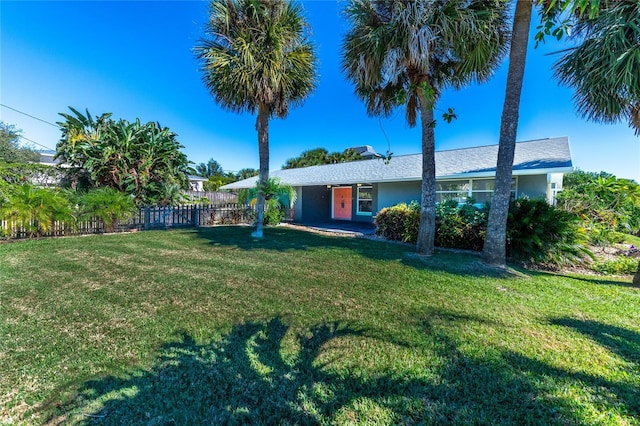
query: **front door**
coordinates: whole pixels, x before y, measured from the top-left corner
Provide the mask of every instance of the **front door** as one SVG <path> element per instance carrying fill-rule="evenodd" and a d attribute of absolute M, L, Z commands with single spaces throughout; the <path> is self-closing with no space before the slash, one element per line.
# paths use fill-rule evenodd
<path fill-rule="evenodd" d="M 352 216 L 352 187 L 334 187 L 333 190 L 333 219 L 351 220 Z"/>

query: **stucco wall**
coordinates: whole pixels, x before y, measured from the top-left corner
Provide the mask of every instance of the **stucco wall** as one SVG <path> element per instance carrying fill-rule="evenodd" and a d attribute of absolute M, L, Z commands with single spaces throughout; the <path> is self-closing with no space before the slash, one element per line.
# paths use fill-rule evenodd
<path fill-rule="evenodd" d="M 295 219 L 309 223 L 314 222 L 322 222 L 331 220 L 331 190 L 327 189 L 326 186 L 314 186 L 310 187 L 303 187 L 302 190 L 301 217 Z"/>
<path fill-rule="evenodd" d="M 420 202 L 421 196 L 421 183 L 418 181 L 414 181 L 410 182 L 379 183 L 377 186 L 377 206 L 374 206 L 374 213 L 376 213 L 383 208 L 392 206 L 403 202 L 408 203 L 414 200 Z"/>

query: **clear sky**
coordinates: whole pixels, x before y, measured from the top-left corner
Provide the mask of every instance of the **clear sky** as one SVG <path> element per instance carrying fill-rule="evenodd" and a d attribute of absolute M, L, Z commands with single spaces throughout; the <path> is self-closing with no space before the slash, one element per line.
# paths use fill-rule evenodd
<path fill-rule="evenodd" d="M 254 116 L 227 112 L 218 107 L 204 86 L 192 50 L 203 33 L 208 11 L 208 1 L 2 1 L 0 5 L 0 103 L 49 122 L 61 121 L 58 113 L 68 111 L 68 106 L 97 115 L 111 111 L 114 117 L 130 120 L 156 121 L 176 132 L 190 160 L 197 163 L 213 158 L 229 171 L 259 166 Z M 270 125 L 271 169 L 279 169 L 287 159 L 298 155 L 304 150 L 322 147 L 335 151 L 366 144 L 383 153 L 389 148 L 395 155 L 420 153 L 420 131 L 407 127 L 402 109 L 389 119 L 370 118 L 340 70 L 340 44 L 347 25 L 341 14 L 344 2 L 304 0 L 304 9 L 311 26 L 319 60 L 319 81 L 316 89 L 303 105 L 292 110 L 286 120 L 274 119 Z M 559 87 L 550 70 L 554 57 L 547 54 L 567 46 L 549 39 L 546 45 L 530 50 L 523 91 L 518 141 L 560 136 L 569 136 L 574 166 L 587 171 L 605 171 L 640 181 L 640 140 L 626 124 L 604 125 L 589 123 L 576 116 L 569 89 Z M 436 128 L 436 149 L 441 150 L 497 143 L 506 75 L 506 62 L 491 81 L 458 91 L 446 91 L 438 102 L 437 109 L 454 108 L 458 118 L 450 124 L 440 121 Z M 53 149 L 61 134 L 56 128 L 0 106 L 0 120 L 22 129 L 24 137 Z"/>

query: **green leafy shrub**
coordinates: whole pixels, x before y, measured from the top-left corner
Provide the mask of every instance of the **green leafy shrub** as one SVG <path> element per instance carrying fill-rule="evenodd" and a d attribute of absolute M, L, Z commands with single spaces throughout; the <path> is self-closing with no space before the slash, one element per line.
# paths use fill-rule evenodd
<path fill-rule="evenodd" d="M 621 275 L 634 275 L 637 269 L 638 269 L 639 259 L 625 256 L 620 256 L 615 259 L 595 262 L 591 265 L 591 269 L 602 274 Z"/>
<path fill-rule="evenodd" d="M 277 225 L 283 221 L 285 217 L 283 207 L 279 200 L 274 198 L 272 198 L 266 201 L 266 208 L 264 216 L 263 225 Z"/>
<path fill-rule="evenodd" d="M 25 230 L 29 238 L 41 236 L 50 232 L 53 228 L 56 222 L 63 222 L 71 226 L 75 225 L 75 220 L 69 199 L 64 191 L 57 189 L 39 188 L 29 184 L 6 186 L 0 201 L 0 219 L 7 221 L 2 234 L 9 234 L 11 228 L 15 226 Z"/>
<path fill-rule="evenodd" d="M 78 201 L 81 218 L 85 220 L 96 217 L 103 221 L 105 232 L 113 232 L 119 221 L 132 217 L 137 208 L 132 196 L 123 193 L 109 187 L 101 187 L 87 192 L 80 195 Z"/>
<path fill-rule="evenodd" d="M 586 247 L 587 238 L 586 231 L 580 227 L 580 219 L 572 214 L 552 206 L 542 199 L 532 199 L 522 198 L 512 202 L 508 213 L 507 236 L 507 250 L 514 259 L 529 261 L 550 266 L 559 266 L 582 261 L 585 256 L 594 257 Z"/>
<path fill-rule="evenodd" d="M 420 206 L 416 201 L 412 201 L 410 204 L 402 203 L 391 207 L 383 208 L 376 216 L 374 220 L 376 227 L 376 234 L 388 239 L 413 243 L 417 241 L 420 217 Z"/>
<path fill-rule="evenodd" d="M 480 251 L 483 247 L 486 230 L 487 217 L 485 211 L 475 206 L 473 200 L 469 199 L 466 203 L 460 206 L 456 200 L 451 200 L 440 203 L 436 206 L 436 228 L 435 245 L 441 247 L 464 249 Z"/>

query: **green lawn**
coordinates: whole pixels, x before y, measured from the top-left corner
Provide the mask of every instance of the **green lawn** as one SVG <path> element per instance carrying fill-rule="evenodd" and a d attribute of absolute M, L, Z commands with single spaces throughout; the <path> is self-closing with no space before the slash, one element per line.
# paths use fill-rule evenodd
<path fill-rule="evenodd" d="M 414 255 L 406 246 L 360 239 L 328 237 L 280 227 L 266 229 L 264 242 L 250 239 L 248 227 L 224 227 L 193 230 L 157 231 L 0 244 L 0 424 L 282 424 L 640 424 L 640 289 L 630 287 L 630 280 L 528 273 L 501 275 L 483 268 L 475 257 L 441 252 L 426 260 Z"/>

